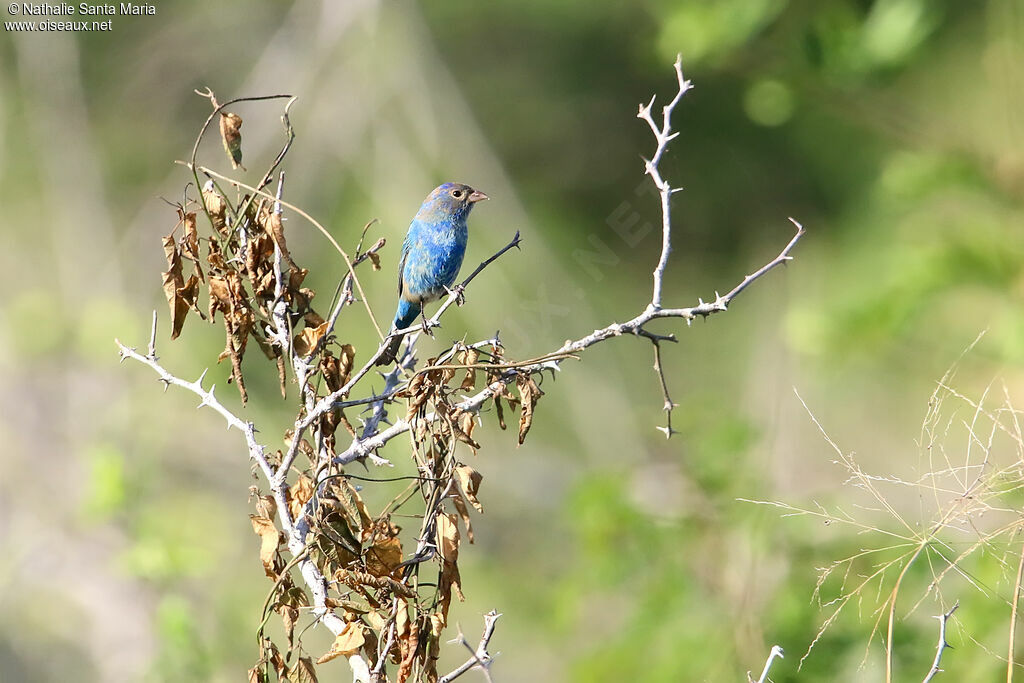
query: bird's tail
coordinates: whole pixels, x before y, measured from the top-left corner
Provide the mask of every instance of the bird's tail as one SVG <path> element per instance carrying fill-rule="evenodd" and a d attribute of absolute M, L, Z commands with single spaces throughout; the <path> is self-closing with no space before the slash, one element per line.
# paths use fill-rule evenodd
<path fill-rule="evenodd" d="M 402 329 L 410 327 L 416 320 L 417 316 L 419 316 L 421 311 L 421 304 L 408 301 L 402 297 L 399 302 L 394 321 L 394 325 L 395 329 Z"/>
<path fill-rule="evenodd" d="M 421 310 L 421 304 L 407 301 L 403 298 L 399 302 L 392 328 L 392 332 L 409 327 L 414 323 Z M 387 346 L 377 361 L 376 365 L 387 365 L 394 362 L 404 337 L 400 336 L 393 336 L 387 342 Z"/>

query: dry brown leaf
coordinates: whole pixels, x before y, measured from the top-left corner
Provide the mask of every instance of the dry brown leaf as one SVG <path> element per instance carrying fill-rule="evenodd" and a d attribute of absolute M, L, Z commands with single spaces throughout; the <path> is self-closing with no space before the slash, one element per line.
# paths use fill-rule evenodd
<path fill-rule="evenodd" d="M 171 339 L 175 339 L 179 336 L 183 323 L 188 312 L 189 306 L 178 294 L 180 287 L 176 280 L 180 278 L 180 272 L 176 274 L 172 271 L 162 272 L 163 278 L 163 287 L 166 299 L 167 299 L 172 319 L 172 326 Z"/>
<path fill-rule="evenodd" d="M 301 657 L 292 667 L 289 672 L 289 680 L 293 683 L 318 683 L 317 677 L 312 659 L 309 657 Z"/>
<path fill-rule="evenodd" d="M 288 492 L 288 501 L 291 514 L 293 520 L 298 521 L 301 515 L 304 505 L 312 498 L 315 488 L 312 479 L 303 472 L 294 485 L 290 486 Z"/>
<path fill-rule="evenodd" d="M 271 652 L 269 660 L 270 664 L 274 667 L 275 672 L 279 678 L 284 676 L 287 671 L 287 666 L 284 659 L 279 650 L 272 642 L 270 648 Z"/>
<path fill-rule="evenodd" d="M 412 671 L 413 667 L 419 647 L 419 620 L 414 621 L 409 624 L 407 619 L 406 625 L 409 632 L 403 633 L 399 638 L 399 642 L 401 657 L 400 665 L 396 673 L 396 679 L 397 683 L 406 683 Z"/>
<path fill-rule="evenodd" d="M 442 614 L 447 618 L 453 592 L 462 602 L 464 598 L 461 589 L 461 583 L 460 574 L 457 563 L 459 551 L 460 537 L 457 521 L 458 517 L 455 513 L 438 514 L 436 521 L 436 540 L 438 551 L 443 561 L 441 573 L 438 579 L 439 599 L 438 605 Z"/>
<path fill-rule="evenodd" d="M 296 291 L 300 289 L 303 282 L 308 274 L 308 269 L 293 269 L 288 272 L 289 282 L 288 284 L 289 288 Z M 310 323 L 308 319 L 306 323 L 314 327 L 323 322 L 323 318 L 314 313 L 313 315 L 320 319 L 315 323 Z"/>
<path fill-rule="evenodd" d="M 279 605 L 278 610 L 281 617 L 287 638 L 290 644 L 293 642 L 294 632 L 294 628 L 299 616 L 299 610 L 289 605 Z"/>
<path fill-rule="evenodd" d="M 533 378 L 526 375 L 520 375 L 517 379 L 517 386 L 520 395 L 521 405 L 520 426 L 519 430 L 518 443 L 523 444 L 527 434 L 532 426 L 534 409 L 539 399 L 543 394 Z"/>
<path fill-rule="evenodd" d="M 195 307 L 199 293 L 199 286 L 200 278 L 195 274 L 191 274 L 185 285 L 178 289 L 176 293 L 180 300 L 184 302 L 187 308 Z"/>
<path fill-rule="evenodd" d="M 475 425 L 472 415 L 468 415 L 468 421 L 463 419 L 467 414 L 460 415 L 458 421 L 454 421 L 450 423 L 454 436 L 460 441 L 464 442 L 472 448 L 475 453 L 480 447 L 479 443 L 473 439 L 470 433 L 473 429 Z M 466 424 L 467 432 L 461 425 Z M 440 406 L 437 407 L 441 410 Z"/>
<path fill-rule="evenodd" d="M 273 299 L 276 287 L 275 273 L 271 270 L 266 270 L 266 272 L 253 283 L 253 293 L 257 298 L 266 299 Z"/>
<path fill-rule="evenodd" d="M 256 515 L 250 515 L 251 522 L 255 533 L 261 537 L 260 559 L 264 567 L 266 575 L 275 581 L 278 577 L 275 569 L 275 559 L 280 540 L 280 533 L 270 518 Z"/>
<path fill-rule="evenodd" d="M 495 394 L 494 399 L 495 411 L 498 418 L 499 423 L 499 427 L 504 431 L 507 427 L 504 417 L 504 413 L 501 401 L 501 397 L 500 394 Z"/>
<path fill-rule="evenodd" d="M 482 481 L 482 475 L 474 469 L 466 465 L 460 465 L 455 471 L 459 484 L 464 494 L 468 500 L 478 512 L 483 513 L 483 509 L 482 505 L 478 499 L 479 488 Z"/>
<path fill-rule="evenodd" d="M 217 269 L 223 270 L 227 268 L 227 265 L 219 245 L 216 240 L 209 240 L 207 243 L 208 250 L 207 261 L 210 266 Z"/>
<path fill-rule="evenodd" d="M 210 275 L 208 282 L 209 294 L 208 313 L 211 323 L 215 321 L 217 310 L 227 313 L 231 310 L 231 299 L 229 287 L 226 279 L 220 276 Z"/>
<path fill-rule="evenodd" d="M 269 259 L 273 254 L 273 242 L 265 233 L 251 234 L 246 246 L 245 260 L 246 270 L 251 280 L 256 280 L 261 272 L 272 272 L 272 264 Z"/>
<path fill-rule="evenodd" d="M 162 238 L 162 243 L 168 265 L 168 270 L 162 273 L 162 286 L 170 309 L 172 321 L 171 340 L 179 336 L 181 328 L 188 311 L 189 305 L 181 296 L 179 292 L 184 285 L 182 270 L 181 254 L 172 233 Z"/>
<path fill-rule="evenodd" d="M 297 272 L 301 273 L 295 285 L 291 287 L 294 291 L 298 289 L 306 274 L 297 266 L 288 250 L 283 228 L 281 214 L 275 211 L 271 211 L 262 223 L 264 229 L 280 250 L 281 255 L 291 268 L 293 272 Z"/>
<path fill-rule="evenodd" d="M 440 613 L 434 613 L 429 616 L 430 634 L 427 640 L 427 651 L 423 667 L 422 680 L 426 683 L 437 683 L 439 677 L 437 669 L 437 664 L 440 657 L 440 636 L 446 626 L 446 616 Z"/>
<path fill-rule="evenodd" d="M 174 270 L 176 264 L 180 273 L 180 253 L 174 235 L 174 231 L 170 234 L 161 238 L 162 246 L 165 253 L 165 258 L 168 264 L 168 270 Z M 176 231 L 177 226 L 174 227 Z"/>
<path fill-rule="evenodd" d="M 457 523 L 457 515 L 453 513 L 446 513 L 437 515 L 436 522 L 436 539 L 438 551 L 442 558 L 447 563 L 456 563 L 458 559 L 460 536 Z"/>
<path fill-rule="evenodd" d="M 304 357 L 309 355 L 316 347 L 327 331 L 328 323 L 324 322 L 316 328 L 304 327 L 299 334 L 294 337 L 294 346 L 296 353 Z"/>
<path fill-rule="evenodd" d="M 255 505 L 258 515 L 272 520 L 276 516 L 277 508 L 276 502 L 272 495 L 266 494 L 257 497 L 256 503 Z M 280 452 L 278 452 L 279 458 L 280 456 Z"/>
<path fill-rule="evenodd" d="M 190 212 L 186 213 L 179 209 L 179 214 L 184 230 L 184 235 L 182 241 L 182 255 L 192 261 L 194 265 L 196 273 L 201 280 L 204 279 L 202 270 L 200 264 L 201 255 L 197 225 L 196 216 L 195 212 Z"/>
<path fill-rule="evenodd" d="M 210 218 L 215 231 L 223 237 L 228 237 L 226 221 L 226 216 L 227 202 L 216 189 L 212 180 L 208 180 L 204 185 L 202 192 L 203 202 Z"/>
<path fill-rule="evenodd" d="M 461 495 L 456 495 L 453 500 L 456 510 L 466 529 L 467 539 L 471 544 L 475 542 L 475 538 L 469 513 L 465 498 Z"/>
<path fill-rule="evenodd" d="M 396 636 L 399 637 L 407 636 L 410 629 L 410 620 L 408 610 L 408 602 L 403 598 L 397 598 L 397 608 L 395 624 L 396 626 Z"/>
<path fill-rule="evenodd" d="M 329 391 L 333 392 L 338 390 L 343 384 L 340 380 L 340 365 L 338 359 L 331 354 L 330 351 L 325 351 L 321 358 L 319 367 Z"/>
<path fill-rule="evenodd" d="M 429 618 L 431 627 L 431 635 L 439 638 L 447 624 L 446 616 L 440 613 L 432 613 Z"/>
<path fill-rule="evenodd" d="M 472 436 L 477 424 L 476 417 L 474 413 L 467 411 L 458 414 L 458 427 L 475 443 L 471 444 L 474 454 L 476 454 L 478 446 Z"/>
<path fill-rule="evenodd" d="M 400 539 L 396 537 L 378 539 L 366 552 L 366 563 L 367 571 L 373 575 L 382 577 L 392 575 L 402 562 L 403 553 Z"/>
<path fill-rule="evenodd" d="M 239 391 L 243 405 L 247 404 L 247 393 L 241 366 L 241 362 L 246 346 L 247 336 L 253 321 L 250 313 L 247 319 L 244 312 L 235 311 L 235 315 L 229 317 L 226 313 L 224 317 L 226 336 L 226 348 L 220 355 L 218 362 L 227 356 L 231 359 L 232 371 L 227 383 L 235 382 Z M 241 325 L 237 323 L 239 319 L 243 320 Z"/>
<path fill-rule="evenodd" d="M 365 643 L 365 627 L 360 621 L 352 621 L 347 623 L 342 632 L 338 634 L 330 650 L 319 658 L 315 663 L 320 664 L 328 662 L 340 656 L 349 656 L 358 653 Z"/>
<path fill-rule="evenodd" d="M 464 391 L 468 391 L 474 389 L 476 385 L 476 369 L 466 369 L 466 375 L 460 387 Z M 462 355 L 461 364 L 468 365 L 473 365 L 478 362 L 480 354 L 479 350 L 471 348 L 466 350 Z"/>
<path fill-rule="evenodd" d="M 339 378 L 340 384 L 339 388 L 348 382 L 355 362 L 355 350 L 353 345 L 349 344 L 341 345 L 339 363 Z"/>
<path fill-rule="evenodd" d="M 240 168 L 244 171 L 246 170 L 242 163 L 241 136 L 240 129 L 243 123 L 241 118 L 236 114 L 228 112 L 222 112 L 220 122 L 220 130 L 225 151 L 228 155 L 232 163 L 234 169 Z"/>

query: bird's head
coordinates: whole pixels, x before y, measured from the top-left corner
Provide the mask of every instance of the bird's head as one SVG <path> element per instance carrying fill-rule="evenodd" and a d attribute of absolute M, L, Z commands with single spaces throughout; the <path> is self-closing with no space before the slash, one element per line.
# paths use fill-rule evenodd
<path fill-rule="evenodd" d="M 475 203 L 488 199 L 487 195 L 467 185 L 458 183 L 445 183 L 434 189 L 424 202 L 416 218 L 432 222 L 448 218 L 465 219 Z"/>

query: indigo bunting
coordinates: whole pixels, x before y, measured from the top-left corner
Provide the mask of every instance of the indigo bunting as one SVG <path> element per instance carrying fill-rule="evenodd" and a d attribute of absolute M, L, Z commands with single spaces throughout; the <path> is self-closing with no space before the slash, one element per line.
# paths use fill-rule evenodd
<path fill-rule="evenodd" d="M 464 184 L 445 183 L 433 190 L 423 203 L 411 223 L 402 250 L 398 273 L 398 287 L 399 301 L 391 332 L 410 327 L 421 313 L 423 304 L 440 298 L 454 284 L 463 260 L 468 239 L 467 218 L 475 203 L 488 199 L 487 195 Z M 393 337 L 376 363 L 384 366 L 394 361 L 403 337 Z"/>

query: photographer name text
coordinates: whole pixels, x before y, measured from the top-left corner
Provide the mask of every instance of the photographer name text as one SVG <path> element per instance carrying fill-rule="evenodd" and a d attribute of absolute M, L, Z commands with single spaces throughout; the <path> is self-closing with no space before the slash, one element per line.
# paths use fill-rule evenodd
<path fill-rule="evenodd" d="M 117 4 L 99 4 L 81 3 L 77 5 L 66 3 L 51 4 L 43 3 L 20 3 L 21 15 L 32 16 L 69 16 L 77 14 L 88 16 L 131 16 L 156 15 L 156 6 L 152 4 L 121 3 Z M 13 4 L 10 6 L 11 10 L 19 6 Z"/>

